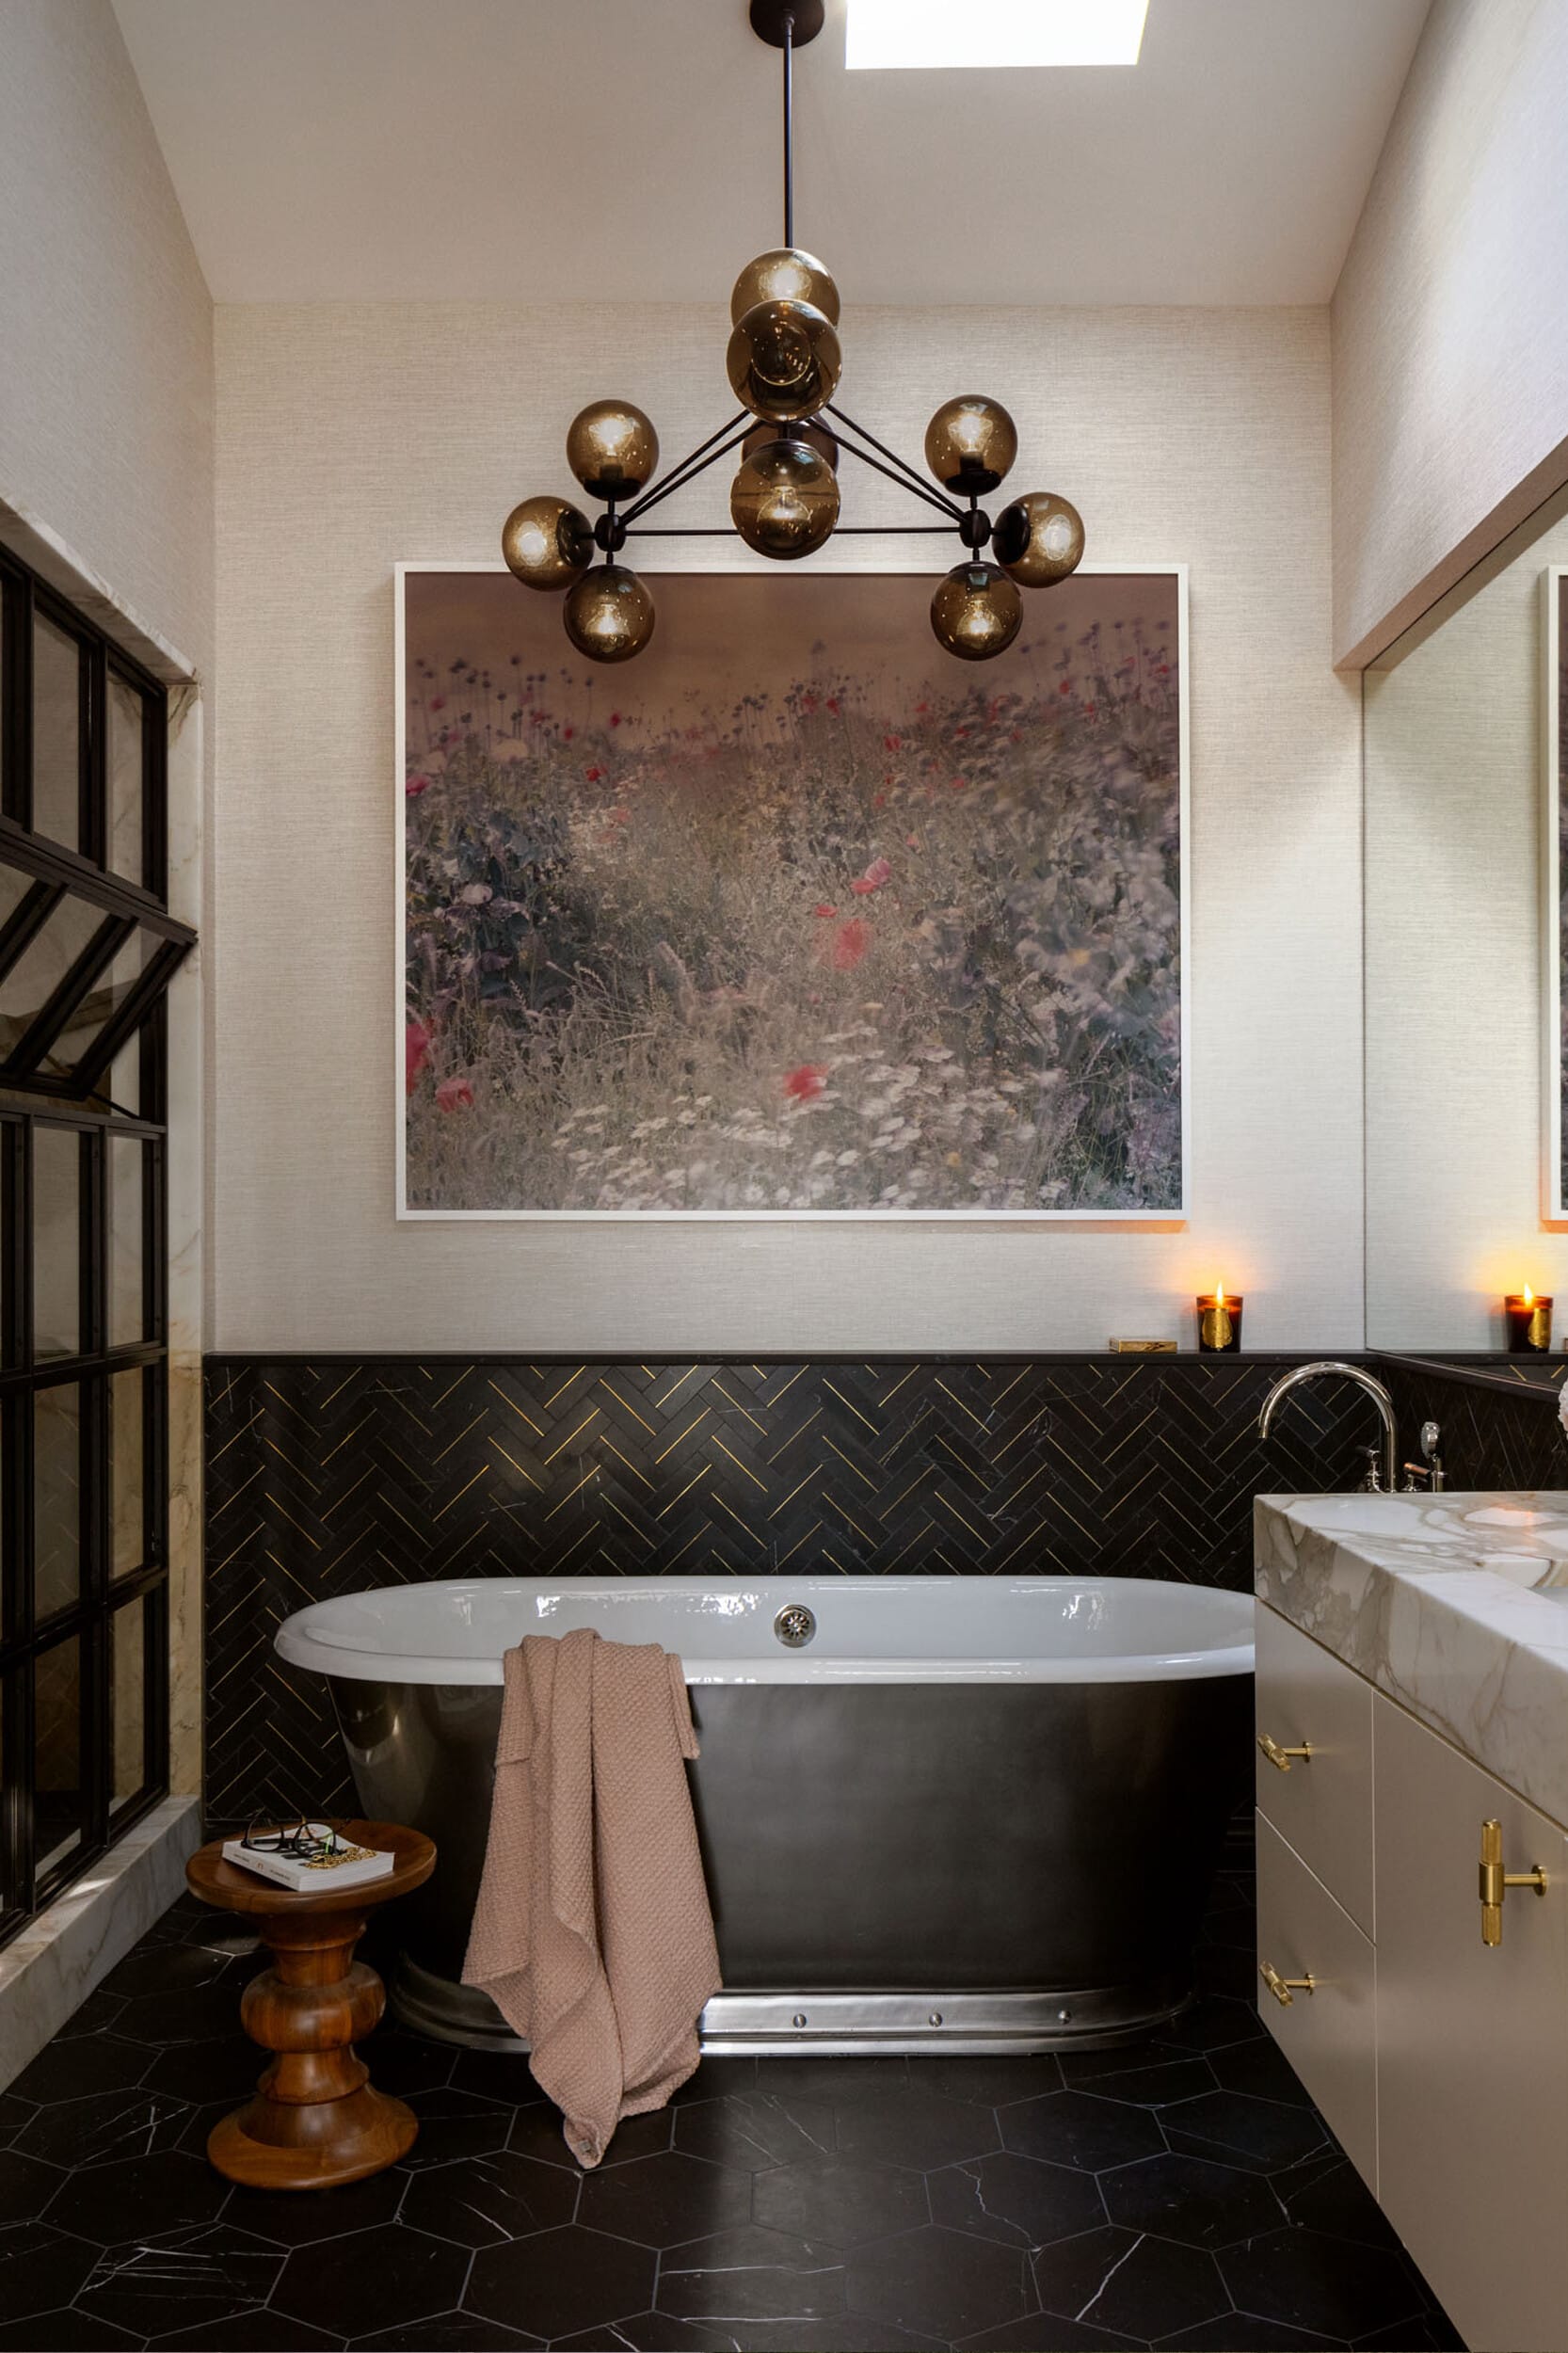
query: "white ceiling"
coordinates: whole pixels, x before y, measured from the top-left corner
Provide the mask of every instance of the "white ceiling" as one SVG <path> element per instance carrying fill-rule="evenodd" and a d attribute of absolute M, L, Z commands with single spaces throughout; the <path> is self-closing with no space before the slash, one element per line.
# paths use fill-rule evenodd
<path fill-rule="evenodd" d="M 749 33 L 744 0 L 116 0 L 119 17 L 211 289 L 219 301 L 449 299 L 719 299 L 744 259 L 779 240 L 778 56 Z M 1137 68 L 845 73 L 842 0 L 829 0 L 827 28 L 797 59 L 797 237 L 830 263 L 847 302 L 1320 304 L 1331 295 L 1429 0 L 1153 0 Z M 952 0 L 984 26 L 984 0 Z"/>

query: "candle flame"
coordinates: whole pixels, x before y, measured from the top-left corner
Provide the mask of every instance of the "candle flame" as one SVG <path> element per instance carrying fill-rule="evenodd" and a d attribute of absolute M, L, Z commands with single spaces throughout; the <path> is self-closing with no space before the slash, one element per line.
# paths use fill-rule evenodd
<path fill-rule="evenodd" d="M 1534 1295 L 1530 1287 L 1527 1284 L 1524 1289 L 1523 1295 L 1523 1302 L 1527 1307 L 1534 1305 Z"/>
<path fill-rule="evenodd" d="M 1222 1308 L 1225 1305 L 1225 1296 L 1223 1282 L 1217 1282 L 1215 1296 L 1217 1307 Z"/>

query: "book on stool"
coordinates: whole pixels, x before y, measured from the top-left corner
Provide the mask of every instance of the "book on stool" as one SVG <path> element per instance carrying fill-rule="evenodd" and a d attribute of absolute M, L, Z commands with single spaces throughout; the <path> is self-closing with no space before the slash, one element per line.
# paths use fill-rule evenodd
<path fill-rule="evenodd" d="M 315 1896 L 331 1893 L 383 1877 L 392 1872 L 396 1859 L 392 1851 L 351 1846 L 310 1857 L 277 1853 L 252 1847 L 236 1838 L 222 1842 L 223 1860 L 296 1893 Z"/>

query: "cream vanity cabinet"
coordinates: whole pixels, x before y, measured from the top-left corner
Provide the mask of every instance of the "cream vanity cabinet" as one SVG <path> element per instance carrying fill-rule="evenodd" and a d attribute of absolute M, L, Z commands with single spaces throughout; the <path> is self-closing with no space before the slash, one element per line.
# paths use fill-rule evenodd
<path fill-rule="evenodd" d="M 1260 1604 L 1257 1657 L 1259 1962 L 1278 1982 L 1258 1987 L 1262 2016 L 1467 2343 L 1480 2353 L 1560 2353 L 1568 2344 L 1568 1839 L 1562 1831 L 1314 1641 Z M 1544 1871 L 1546 1889 L 1510 1885 L 1485 1943 L 1480 1882 L 1483 1823 L 1500 1824 L 1501 1866 L 1511 1876 Z"/>

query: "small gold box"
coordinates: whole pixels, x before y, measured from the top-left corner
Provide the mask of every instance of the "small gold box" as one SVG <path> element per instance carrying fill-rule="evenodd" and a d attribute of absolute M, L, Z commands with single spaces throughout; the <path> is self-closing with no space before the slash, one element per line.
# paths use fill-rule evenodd
<path fill-rule="evenodd" d="M 1109 1349 L 1112 1353 L 1159 1354 L 1177 1353 L 1177 1343 L 1174 1339 L 1157 1338 L 1112 1338 L 1109 1342 Z"/>

